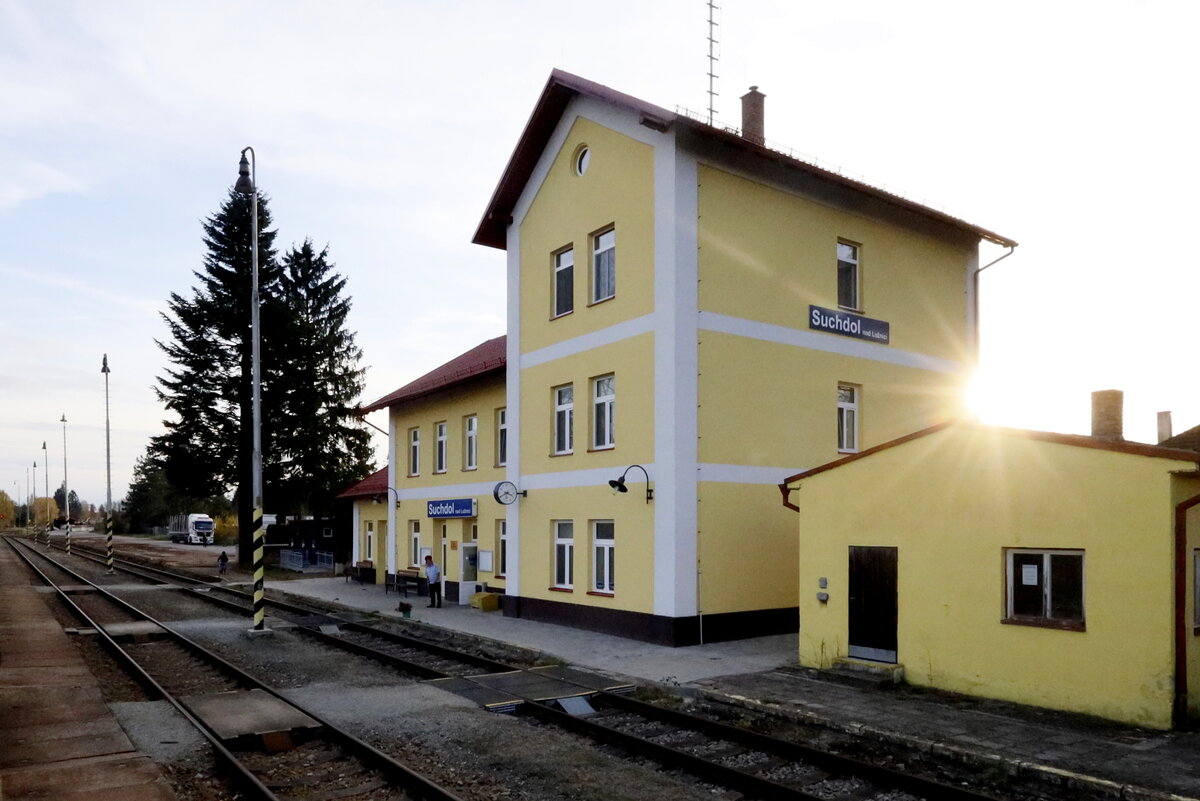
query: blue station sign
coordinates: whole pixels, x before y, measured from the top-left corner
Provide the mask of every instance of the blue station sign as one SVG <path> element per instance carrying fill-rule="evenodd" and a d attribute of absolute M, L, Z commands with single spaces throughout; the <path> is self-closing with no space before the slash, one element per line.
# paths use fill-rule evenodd
<path fill-rule="evenodd" d="M 427 514 L 429 518 L 472 518 L 477 516 L 475 498 L 461 498 L 459 499 L 452 499 L 432 500 L 427 502 Z"/>
<path fill-rule="evenodd" d="M 842 311 L 837 311 L 811 305 L 809 321 L 810 329 L 832 333 L 861 339 L 881 344 L 890 344 L 890 323 Z"/>

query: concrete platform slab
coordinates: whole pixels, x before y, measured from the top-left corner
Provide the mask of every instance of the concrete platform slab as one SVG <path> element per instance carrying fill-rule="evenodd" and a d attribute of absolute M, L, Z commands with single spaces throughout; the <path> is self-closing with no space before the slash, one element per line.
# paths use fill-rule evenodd
<path fill-rule="evenodd" d="M 142 755 L 122 754 L 0 770 L 0 785 L 3 789 L 5 798 L 52 799 L 56 801 L 95 801 L 99 798 L 127 801 L 175 801 L 176 797 L 163 780 L 157 768 L 150 759 Z"/>
<path fill-rule="evenodd" d="M 321 728 L 319 723 L 289 704 L 265 692 L 256 690 L 187 696 L 178 699 L 209 727 L 225 742 L 248 736 L 262 736 L 276 733 Z"/>

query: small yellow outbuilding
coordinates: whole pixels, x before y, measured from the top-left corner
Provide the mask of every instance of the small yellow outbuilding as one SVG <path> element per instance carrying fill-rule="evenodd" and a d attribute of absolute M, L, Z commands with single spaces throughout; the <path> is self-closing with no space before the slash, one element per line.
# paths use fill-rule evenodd
<path fill-rule="evenodd" d="M 900 666 L 910 684 L 1100 716 L 1140 726 L 1168 728 L 1200 713 L 1200 609 L 1196 567 L 1200 559 L 1200 454 L 1121 440 L 996 428 L 958 422 L 938 425 L 790 477 L 781 486 L 785 505 L 799 513 L 800 663 L 825 670 L 846 659 Z"/>

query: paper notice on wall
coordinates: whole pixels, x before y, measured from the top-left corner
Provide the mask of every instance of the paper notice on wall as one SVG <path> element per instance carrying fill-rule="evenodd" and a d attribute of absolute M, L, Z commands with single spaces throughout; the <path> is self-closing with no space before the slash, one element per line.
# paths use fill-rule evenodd
<path fill-rule="evenodd" d="M 1037 565 L 1031 565 L 1027 564 L 1022 566 L 1022 584 L 1026 586 L 1038 586 L 1038 569 Z"/>

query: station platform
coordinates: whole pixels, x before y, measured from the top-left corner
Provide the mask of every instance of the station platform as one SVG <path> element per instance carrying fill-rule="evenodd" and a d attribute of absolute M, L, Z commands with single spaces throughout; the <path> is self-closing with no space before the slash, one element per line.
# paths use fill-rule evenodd
<path fill-rule="evenodd" d="M 519 619 L 448 603 L 434 610 L 421 605 L 422 599 L 412 599 L 412 618 L 424 624 L 488 638 L 557 658 L 570 665 L 670 689 L 685 695 L 707 696 L 875 741 L 910 747 L 986 771 L 1005 771 L 1013 775 L 1034 775 L 1084 795 L 1141 801 L 1175 801 L 1200 798 L 1200 733 L 1147 731 L 1087 717 L 915 688 L 849 680 L 797 667 L 798 636 L 785 635 L 677 648 L 656 645 L 557 625 Z M 398 597 L 380 586 L 348 583 L 340 576 L 277 582 L 269 589 L 399 618 Z"/>
<path fill-rule="evenodd" d="M 0 544 L 0 744 L 0 799 L 43 798 L 61 801 L 93 801 L 97 798 L 118 798 L 124 801 L 169 801 L 176 798 L 154 762 L 134 747 L 104 701 L 95 677 L 45 602 L 38 587 L 29 584 L 26 569 L 8 546 Z"/>

